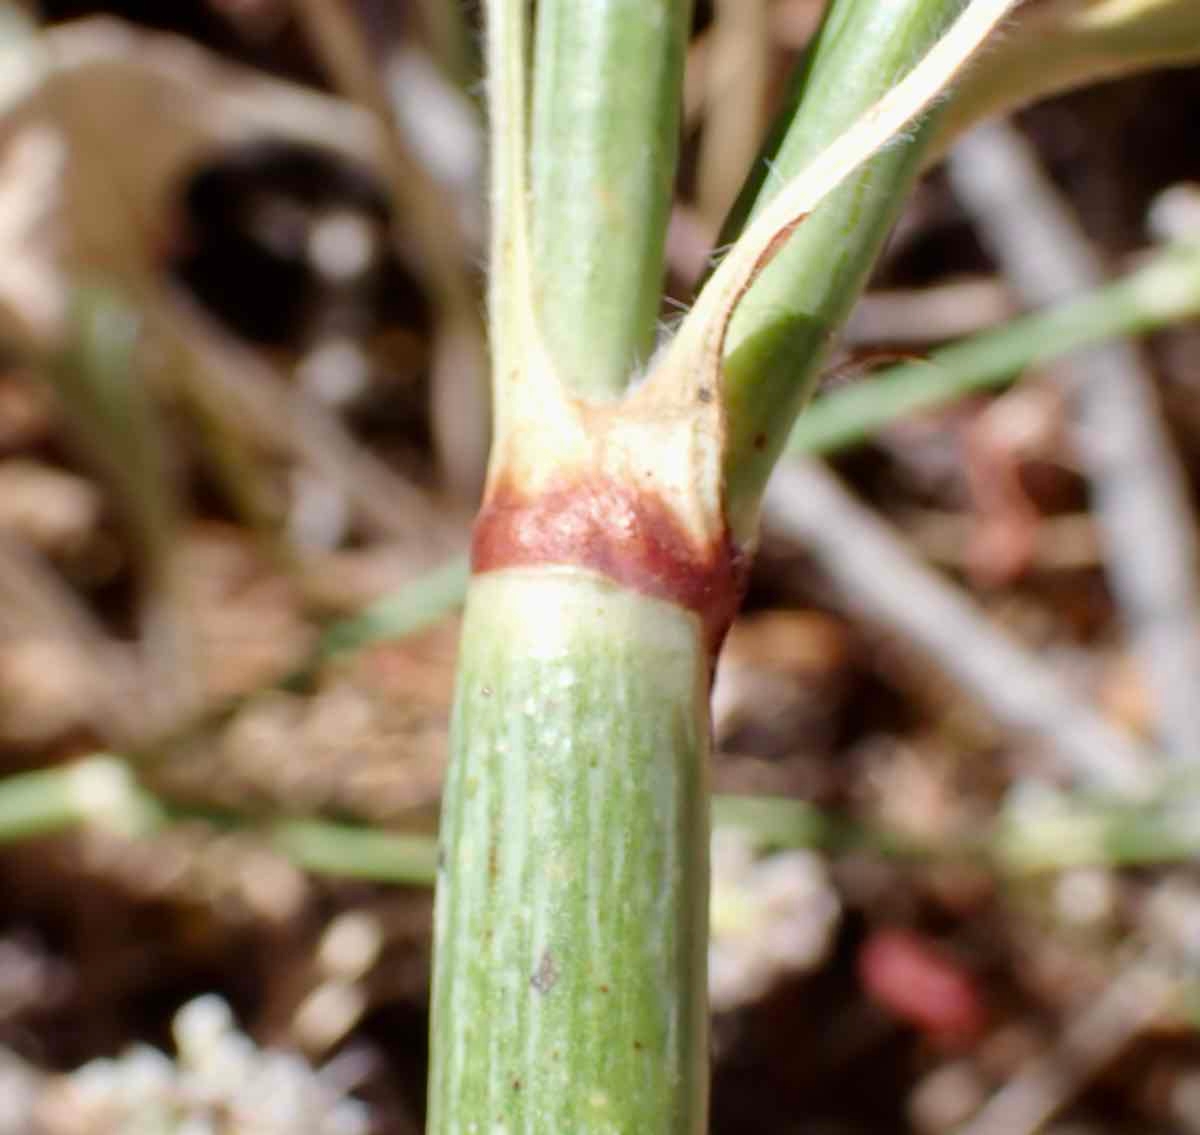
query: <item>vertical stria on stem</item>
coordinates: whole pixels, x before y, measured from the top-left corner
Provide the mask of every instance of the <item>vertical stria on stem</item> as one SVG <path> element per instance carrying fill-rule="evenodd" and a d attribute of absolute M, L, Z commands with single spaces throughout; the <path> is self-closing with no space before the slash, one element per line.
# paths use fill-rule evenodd
<path fill-rule="evenodd" d="M 705 973 L 708 877 L 708 652 L 698 616 L 574 567 L 501 570 L 475 577 L 469 592 L 452 730 L 455 757 L 445 794 L 436 922 L 431 1132 L 701 1132 L 706 1129 L 708 1036 Z"/>

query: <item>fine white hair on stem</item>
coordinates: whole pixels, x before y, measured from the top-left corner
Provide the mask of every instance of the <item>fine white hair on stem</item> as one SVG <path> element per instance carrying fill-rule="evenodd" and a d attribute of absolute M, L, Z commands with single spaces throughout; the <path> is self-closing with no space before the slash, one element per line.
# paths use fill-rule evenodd
<path fill-rule="evenodd" d="M 786 177 L 780 171 L 778 162 L 772 157 L 763 157 L 762 162 L 766 170 L 764 181 L 768 183 L 773 182 L 778 182 L 781 186 L 786 185 L 787 181 Z"/>

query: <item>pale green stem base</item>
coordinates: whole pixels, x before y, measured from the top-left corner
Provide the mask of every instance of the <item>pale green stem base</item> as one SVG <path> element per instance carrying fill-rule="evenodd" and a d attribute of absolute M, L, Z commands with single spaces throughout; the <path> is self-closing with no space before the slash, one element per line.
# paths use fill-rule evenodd
<path fill-rule="evenodd" d="M 445 793 L 436 916 L 429 1132 L 703 1133 L 707 1122 L 708 673 L 698 620 L 677 607 L 629 592 L 584 572 L 550 569 L 490 573 L 473 580 L 467 603 L 452 733 L 453 761 Z"/>

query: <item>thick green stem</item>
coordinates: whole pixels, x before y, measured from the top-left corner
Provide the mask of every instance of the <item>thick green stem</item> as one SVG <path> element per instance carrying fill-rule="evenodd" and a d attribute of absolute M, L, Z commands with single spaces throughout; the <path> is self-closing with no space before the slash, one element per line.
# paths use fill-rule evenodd
<path fill-rule="evenodd" d="M 731 323 L 726 343 L 725 390 L 729 435 L 726 466 L 729 515 L 736 531 L 751 531 L 764 485 L 786 442 L 788 429 L 813 388 L 829 340 L 846 318 L 919 169 L 927 129 L 921 127 L 909 138 L 880 153 L 832 194 L 794 234 L 743 299 Z M 785 112 L 786 130 L 777 131 L 735 211 L 725 236 L 732 237 L 748 215 L 771 199 L 774 190 L 803 167 L 912 68 L 965 6 L 963 0 L 837 0 L 831 7 L 794 95 L 799 108 Z"/>
<path fill-rule="evenodd" d="M 571 568 L 499 571 L 476 577 L 469 592 L 452 732 L 453 762 L 445 793 L 436 920 L 430 1132 L 701 1132 L 706 1130 L 707 1028 L 706 1024 L 708 655 L 696 616 Z"/>
<path fill-rule="evenodd" d="M 575 392 L 601 397 L 617 395 L 626 387 L 636 366 L 646 362 L 654 344 L 662 283 L 664 243 L 677 157 L 684 55 L 692 0 L 540 0 L 538 7 L 531 159 L 534 298 L 538 320 L 560 375 Z"/>

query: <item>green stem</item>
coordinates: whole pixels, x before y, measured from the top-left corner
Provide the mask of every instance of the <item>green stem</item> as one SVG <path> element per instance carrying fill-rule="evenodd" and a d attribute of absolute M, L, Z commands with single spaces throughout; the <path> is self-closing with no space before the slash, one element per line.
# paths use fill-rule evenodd
<path fill-rule="evenodd" d="M 432 837 L 418 834 L 384 832 L 355 825 L 304 819 L 286 819 L 273 822 L 268 829 L 270 841 L 299 867 L 317 874 L 401 884 L 428 885 L 434 881 L 437 853 L 436 841 Z"/>
<path fill-rule="evenodd" d="M 1064 792 L 1044 786 L 1032 786 L 1013 795 L 988 835 L 987 848 L 997 868 L 1011 874 L 1031 874 L 1090 866 L 1145 866 L 1194 860 L 1200 849 L 1200 828 L 1197 824 L 1197 782 L 1183 777 L 1150 801 L 1136 804 Z"/>
<path fill-rule="evenodd" d="M 588 573 L 552 568 L 490 573 L 474 578 L 468 598 L 452 735 L 453 760 L 445 792 L 435 934 L 430 1132 L 703 1132 L 706 1128 L 707 1070 L 707 859 L 708 659 L 698 620 L 673 605 L 629 592 Z"/>
<path fill-rule="evenodd" d="M 714 825 L 743 832 L 759 850 L 816 849 L 834 856 L 859 851 L 913 864 L 971 862 L 1008 878 L 1092 866 L 1114 868 L 1190 862 L 1200 853 L 1197 783 L 1184 777 L 1159 796 L 1138 804 L 1035 786 L 1015 794 L 994 822 L 966 837 L 922 841 L 820 809 L 802 800 L 762 796 L 713 796 Z M 97 754 L 72 764 L 22 773 L 0 779 L 0 846 L 60 835 L 92 823 L 135 839 L 151 835 L 172 822 L 206 820 L 217 830 L 233 829 L 256 833 L 303 869 L 317 874 L 394 884 L 433 885 L 437 870 L 438 840 L 422 832 L 388 832 L 351 823 L 289 817 L 266 821 L 235 813 L 175 807 L 155 797 L 137 783 L 125 761 Z"/>
<path fill-rule="evenodd" d="M 824 455 L 861 442 L 878 430 L 911 413 L 939 406 L 974 391 L 1008 382 L 1030 367 L 1048 363 L 1081 347 L 1124 336 L 1142 334 L 1200 314 L 1200 247 L 1180 244 L 1163 251 L 1137 271 L 1082 298 L 1018 320 L 932 352 L 927 360 L 899 364 L 882 370 L 871 378 L 818 398 L 796 422 L 787 446 L 792 452 Z"/>
<path fill-rule="evenodd" d="M 927 129 L 919 126 L 910 140 L 889 147 L 852 176 L 800 226 L 743 299 L 733 317 L 726 342 L 725 389 L 729 440 L 726 463 L 729 515 L 736 530 L 750 530 L 770 471 L 786 444 L 788 431 L 815 383 L 828 341 L 846 318 L 919 169 Z M 783 114 L 786 129 L 777 129 L 722 238 L 732 238 L 744 220 L 771 199 L 776 188 L 808 163 L 910 70 L 965 6 L 962 0 L 897 0 L 883 5 L 872 0 L 836 0 L 831 7 L 794 92 L 793 104 Z"/>
<path fill-rule="evenodd" d="M 50 768 L 23 773 L 5 778 L 0 784 L 0 843 L 7 843 L 56 833 L 79 824 L 85 817 L 74 775 L 76 767 L 65 770 Z"/>
<path fill-rule="evenodd" d="M 431 626 L 461 604 L 469 578 L 469 568 L 466 556 L 457 556 L 411 581 L 399 590 L 372 603 L 358 614 L 330 625 L 320 637 L 314 657 L 294 679 L 310 678 L 320 663 L 335 655 L 359 650 L 370 644 L 398 639 Z"/>
<path fill-rule="evenodd" d="M 178 532 L 177 502 L 165 452 L 163 428 L 156 408 L 137 369 L 141 321 L 111 288 L 83 283 L 71 292 L 69 334 L 65 347 L 46 369 L 75 438 L 110 487 L 136 548 L 140 569 L 150 586 L 162 586 L 170 578 Z"/>
<path fill-rule="evenodd" d="M 500 395 L 503 386 L 525 362 L 528 311 L 528 263 L 529 251 L 527 143 L 528 129 L 527 67 L 528 45 L 528 14 L 525 0 L 487 0 L 485 21 L 490 159 L 490 226 L 488 292 L 487 299 L 493 387 L 499 430 L 503 405 Z"/>
<path fill-rule="evenodd" d="M 96 755 L 67 766 L 36 770 L 11 776 L 0 781 L 0 844 L 56 834 L 88 822 L 98 823 L 131 835 L 143 834 L 156 828 L 164 817 L 164 810 L 152 796 L 139 786 L 124 762 L 106 755 Z"/>
<path fill-rule="evenodd" d="M 646 362 L 653 348 L 659 310 L 666 225 L 673 189 L 678 143 L 683 63 L 691 10 L 691 0 L 542 0 L 538 3 L 531 160 L 534 309 L 560 376 L 574 392 L 611 398 L 624 390 L 637 366 Z"/>

